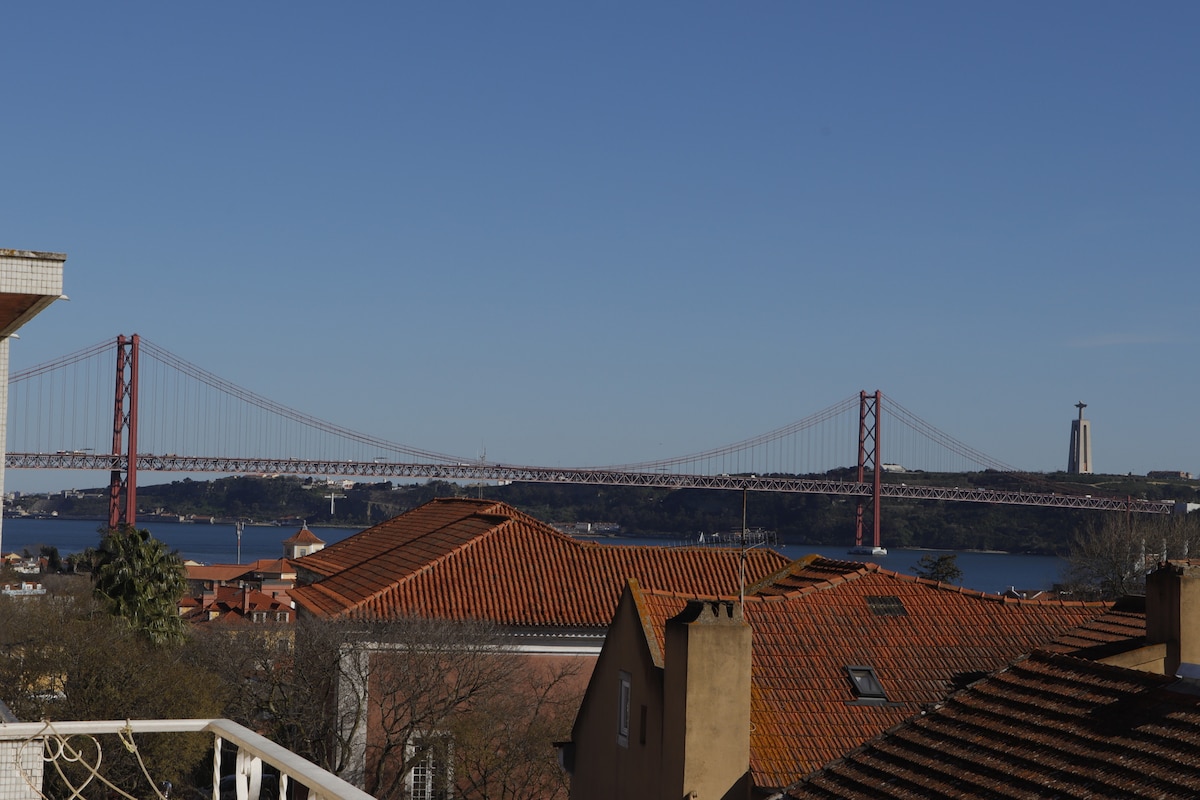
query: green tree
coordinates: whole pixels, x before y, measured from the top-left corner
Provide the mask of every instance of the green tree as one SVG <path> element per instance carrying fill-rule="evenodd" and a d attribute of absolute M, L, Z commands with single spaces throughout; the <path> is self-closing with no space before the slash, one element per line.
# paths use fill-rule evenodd
<path fill-rule="evenodd" d="M 0 599 L 0 686 L 5 690 L 4 701 L 19 719 L 26 721 L 207 718 L 220 716 L 219 684 L 211 674 L 181 661 L 179 647 L 155 646 L 122 620 L 105 612 L 86 578 L 51 576 L 46 597 Z M 186 733 L 135 735 L 136 754 L 114 737 L 100 737 L 104 757 L 98 768 L 105 779 L 134 792 L 136 797 L 153 796 L 152 785 L 164 780 L 182 786 L 195 768 L 211 755 L 212 735 Z M 65 782 L 77 787 L 90 778 L 90 768 L 83 763 L 59 760 L 65 774 L 61 781 L 55 771 L 46 768 L 46 797 L 70 797 Z M 83 796 L 102 797 L 94 783 Z M 153 782 L 143 774 L 143 764 Z"/>
<path fill-rule="evenodd" d="M 956 554 L 946 554 L 940 555 L 926 554 L 913 566 L 913 572 L 919 577 L 945 583 L 958 583 L 962 578 L 962 570 L 957 566 Z"/>
<path fill-rule="evenodd" d="M 62 566 L 62 560 L 57 547 L 43 545 L 40 549 L 40 555 L 48 560 L 46 569 L 48 572 L 55 573 L 61 570 Z"/>
<path fill-rule="evenodd" d="M 148 530 L 128 527 L 106 531 L 101 543 L 93 576 L 94 592 L 110 613 L 126 620 L 130 626 L 158 645 L 181 642 L 184 636 L 184 624 L 178 613 L 178 602 L 186 591 L 186 572 L 178 553 L 169 551 L 164 543 L 154 538 Z"/>

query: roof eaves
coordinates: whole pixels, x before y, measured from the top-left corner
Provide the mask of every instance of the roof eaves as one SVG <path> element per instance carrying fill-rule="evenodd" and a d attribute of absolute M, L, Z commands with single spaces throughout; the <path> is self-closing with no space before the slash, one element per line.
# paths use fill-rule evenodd
<path fill-rule="evenodd" d="M 626 584 L 626 589 L 630 594 L 634 604 L 642 633 L 642 638 L 654 666 L 658 668 L 664 668 L 665 660 L 652 621 L 652 617 L 646 605 L 645 597 L 637 580 L 629 577 Z"/>

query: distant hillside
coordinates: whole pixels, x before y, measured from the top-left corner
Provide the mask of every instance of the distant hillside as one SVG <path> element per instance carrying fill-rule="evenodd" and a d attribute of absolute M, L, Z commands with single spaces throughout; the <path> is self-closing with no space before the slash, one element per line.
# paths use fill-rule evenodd
<path fill-rule="evenodd" d="M 388 482 L 332 488 L 323 481 L 288 477 L 233 477 L 209 481 L 183 480 L 138 488 L 139 513 L 255 520 L 307 520 L 310 525 L 369 526 L 440 496 L 480 496 L 501 500 L 550 523 L 601 522 L 617 524 L 622 535 L 668 535 L 682 538 L 738 529 L 742 526 L 742 493 L 732 491 L 534 484 L 470 487 L 440 481 L 398 485 Z M 884 500 L 881 517 L 882 538 L 887 546 L 1002 550 L 1037 553 L 1065 553 L 1074 531 L 1100 512 L 931 501 Z M 990 471 L 975 473 L 889 473 L 886 480 L 915 484 L 1087 494 L 1200 503 L 1200 482 L 1127 476 L 1053 474 L 1025 476 Z M 847 544 L 854 538 L 855 499 L 820 495 L 749 493 L 746 511 L 747 525 L 776 531 L 785 543 L 818 545 Z M 102 519 L 107 516 L 107 490 L 96 489 L 73 496 L 29 496 L 18 504 L 25 512 Z M 848 481 L 852 476 L 849 470 L 826 476 Z M 334 494 L 334 513 L 330 514 L 330 494 Z"/>

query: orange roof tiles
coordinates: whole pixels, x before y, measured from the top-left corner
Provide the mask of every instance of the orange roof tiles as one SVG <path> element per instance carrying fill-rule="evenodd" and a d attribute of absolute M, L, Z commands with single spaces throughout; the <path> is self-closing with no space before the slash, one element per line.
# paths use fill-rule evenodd
<path fill-rule="evenodd" d="M 779 789 L 943 698 L 957 685 L 995 669 L 1105 612 L 1106 604 L 1058 601 L 1015 600 L 954 587 L 861 564 L 808 557 L 758 585 L 759 594 L 745 598 L 744 616 L 753 629 L 751 769 L 756 786 Z M 643 590 L 644 627 L 655 632 L 660 653 L 666 620 L 683 609 L 686 596 Z M 845 668 L 854 665 L 872 666 L 886 693 L 886 704 L 860 705 Z"/>
<path fill-rule="evenodd" d="M 262 559 L 258 559 L 246 566 L 247 572 L 268 573 L 290 573 L 294 571 L 291 560 L 284 558 L 266 558 Z"/>
<path fill-rule="evenodd" d="M 208 622 L 210 614 L 215 614 L 220 621 L 229 622 L 242 619 L 248 614 L 258 611 L 276 612 L 289 610 L 287 603 L 264 593 L 247 587 L 227 586 L 218 586 L 211 592 L 199 597 L 184 598 L 179 605 L 187 611 L 183 617 L 192 622 Z"/>
<path fill-rule="evenodd" d="M 1015 798 L 1056 797 L 1125 797 L 1192 798 L 1200 796 L 1200 697 L 1194 684 L 1162 675 L 1119 668 L 1057 654 L 1038 652 L 954 695 L 934 709 L 881 736 L 789 789 L 788 798 L 896 798 L 965 797 Z"/>
<path fill-rule="evenodd" d="M 234 581 L 250 571 L 251 567 L 244 565 L 231 565 L 227 564 L 209 565 L 196 565 L 188 564 L 186 568 L 186 576 L 188 580 L 221 581 Z"/>
<path fill-rule="evenodd" d="M 301 529 L 294 535 L 283 541 L 283 545 L 312 544 L 324 544 L 325 542 L 319 538 L 306 527 Z"/>
<path fill-rule="evenodd" d="M 1047 651 L 1065 653 L 1099 660 L 1105 656 L 1144 645 L 1146 632 L 1145 596 L 1128 596 L 1118 600 L 1107 612 L 1064 634 L 1045 646 Z"/>
<path fill-rule="evenodd" d="M 301 573 L 314 576 L 313 583 L 296 587 L 290 594 L 298 605 L 313 613 L 326 617 L 385 618 L 411 614 L 450 619 L 484 619 L 507 625 L 606 628 L 627 578 L 636 578 L 646 587 L 696 594 L 737 594 L 738 584 L 738 554 L 736 550 L 711 548 L 670 548 L 597 544 L 578 541 L 505 504 L 486 500 L 454 498 L 435 500 L 294 562 Z M 772 550 L 754 550 L 747 553 L 748 580 L 754 581 L 783 567 L 788 559 Z"/>

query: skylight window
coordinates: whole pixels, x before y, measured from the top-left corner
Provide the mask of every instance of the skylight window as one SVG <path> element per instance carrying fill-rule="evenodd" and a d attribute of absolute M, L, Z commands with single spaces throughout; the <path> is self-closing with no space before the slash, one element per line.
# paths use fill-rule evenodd
<path fill-rule="evenodd" d="M 907 612 L 901 600 L 898 596 L 866 596 L 866 601 L 870 610 L 877 616 L 906 616 Z"/>
<path fill-rule="evenodd" d="M 852 683 L 859 702 L 864 703 L 883 703 L 887 700 L 885 692 L 881 682 L 875 672 L 873 667 L 861 665 L 854 665 L 844 667 Z"/>

